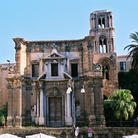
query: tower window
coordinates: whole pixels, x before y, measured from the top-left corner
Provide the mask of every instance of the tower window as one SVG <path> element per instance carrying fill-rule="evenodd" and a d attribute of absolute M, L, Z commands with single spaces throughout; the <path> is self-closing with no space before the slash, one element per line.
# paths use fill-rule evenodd
<path fill-rule="evenodd" d="M 103 18 L 102 21 L 102 28 L 105 28 L 105 18 Z"/>
<path fill-rule="evenodd" d="M 39 75 L 39 65 L 37 64 L 32 64 L 32 77 L 38 77 Z"/>
<path fill-rule="evenodd" d="M 104 36 L 100 36 L 99 41 L 99 53 L 107 53 L 108 52 L 107 48 L 107 44 L 106 37 Z"/>
<path fill-rule="evenodd" d="M 52 63 L 51 66 L 51 76 L 58 76 L 58 64 L 56 63 Z"/>
<path fill-rule="evenodd" d="M 126 62 L 120 62 L 120 70 L 126 70 Z"/>
<path fill-rule="evenodd" d="M 98 27 L 101 28 L 101 19 L 98 19 Z"/>
<path fill-rule="evenodd" d="M 78 64 L 71 64 L 71 76 L 74 77 L 78 77 Z"/>
<path fill-rule="evenodd" d="M 114 51 L 114 42 L 113 38 L 111 38 L 112 44 L 112 51 Z"/>

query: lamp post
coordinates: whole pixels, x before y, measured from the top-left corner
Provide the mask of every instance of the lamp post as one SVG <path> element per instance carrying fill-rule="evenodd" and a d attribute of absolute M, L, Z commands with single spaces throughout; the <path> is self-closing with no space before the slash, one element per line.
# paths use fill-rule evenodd
<path fill-rule="evenodd" d="M 7 60 L 8 63 L 9 61 L 9 67 L 10 65 L 10 60 Z"/>

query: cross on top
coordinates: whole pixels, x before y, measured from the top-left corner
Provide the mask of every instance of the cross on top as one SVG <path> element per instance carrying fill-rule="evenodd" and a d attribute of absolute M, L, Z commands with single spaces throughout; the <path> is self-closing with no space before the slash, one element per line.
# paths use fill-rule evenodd
<path fill-rule="evenodd" d="M 56 50 L 57 44 L 56 46 L 54 42 L 52 47 L 53 47 L 52 53 L 57 53 L 57 48 Z"/>
<path fill-rule="evenodd" d="M 57 46 L 54 42 L 53 44 L 53 49 L 56 49 L 56 45 Z"/>

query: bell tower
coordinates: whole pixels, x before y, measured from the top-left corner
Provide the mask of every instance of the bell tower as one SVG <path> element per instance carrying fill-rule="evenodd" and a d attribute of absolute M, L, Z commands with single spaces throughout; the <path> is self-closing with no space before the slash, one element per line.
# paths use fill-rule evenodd
<path fill-rule="evenodd" d="M 118 89 L 118 85 L 117 66 L 117 58 L 115 50 L 115 45 L 114 38 L 115 40 L 114 34 L 115 30 L 113 24 L 113 14 L 111 11 L 107 10 L 100 10 L 98 11 L 94 11 L 94 12 L 90 14 L 90 28 L 89 35 L 95 37 L 94 46 L 94 53 L 93 60 L 95 63 L 99 63 L 102 65 L 103 81 L 103 94 L 107 97 L 114 91 Z"/>
<path fill-rule="evenodd" d="M 113 26 L 113 15 L 111 11 L 105 10 L 99 10 L 101 11 L 96 11 L 90 14 L 90 29 L 89 34 L 90 36 L 94 36 L 96 37 L 95 44 L 94 52 L 98 54 L 99 52 L 99 54 L 102 53 L 100 54 L 107 53 L 111 53 L 115 52 L 114 36 L 114 32 L 115 30 Z"/>

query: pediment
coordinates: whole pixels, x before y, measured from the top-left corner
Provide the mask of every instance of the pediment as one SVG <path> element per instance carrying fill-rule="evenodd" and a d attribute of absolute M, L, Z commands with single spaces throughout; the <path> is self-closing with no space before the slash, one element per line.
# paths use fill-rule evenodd
<path fill-rule="evenodd" d="M 42 59 L 66 59 L 66 57 L 65 56 L 58 53 L 52 53 L 47 56 Z"/>
<path fill-rule="evenodd" d="M 48 57 L 60 57 L 62 56 L 58 56 L 60 55 L 53 53 L 55 54 L 52 54 Z"/>

